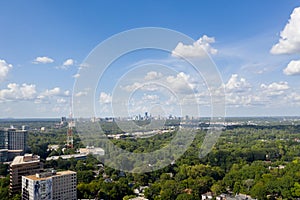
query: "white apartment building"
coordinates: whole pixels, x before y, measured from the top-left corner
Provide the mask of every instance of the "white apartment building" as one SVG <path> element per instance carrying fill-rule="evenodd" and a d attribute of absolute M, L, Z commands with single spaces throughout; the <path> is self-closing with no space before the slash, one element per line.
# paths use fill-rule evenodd
<path fill-rule="evenodd" d="M 62 171 L 60 172 L 53 171 L 49 172 L 46 172 L 34 175 L 24 176 L 22 178 L 22 200 L 77 200 L 77 196 L 76 185 L 77 183 L 76 172 L 70 171 Z"/>

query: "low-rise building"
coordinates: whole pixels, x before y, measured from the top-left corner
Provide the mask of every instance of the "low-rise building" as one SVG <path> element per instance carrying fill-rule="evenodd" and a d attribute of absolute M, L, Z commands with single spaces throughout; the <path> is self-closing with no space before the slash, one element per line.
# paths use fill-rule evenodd
<path fill-rule="evenodd" d="M 88 146 L 85 148 L 79 148 L 80 155 L 81 154 L 90 154 L 99 155 L 103 156 L 105 153 L 104 149 L 100 148 L 101 147 Z"/>

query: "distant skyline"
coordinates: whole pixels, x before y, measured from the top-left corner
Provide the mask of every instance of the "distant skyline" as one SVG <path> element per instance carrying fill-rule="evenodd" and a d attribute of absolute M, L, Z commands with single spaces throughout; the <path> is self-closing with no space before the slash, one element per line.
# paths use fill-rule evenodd
<path fill-rule="evenodd" d="M 189 70 L 176 60 L 174 53 L 179 52 L 187 56 L 198 56 L 197 51 L 199 47 L 204 47 L 216 65 L 224 82 L 226 94 L 226 116 L 300 116 L 300 2 L 289 0 L 252 0 L 240 1 L 236 0 L 224 1 L 147 1 L 77 1 L 72 3 L 65 1 L 1 1 L 0 26 L 1 24 L 0 41 L 0 118 L 56 118 L 69 115 L 69 109 L 74 83 L 80 76 L 83 61 L 94 48 L 101 42 L 117 33 L 135 28 L 150 27 L 161 27 L 178 31 L 191 37 L 197 42 L 190 46 L 184 44 L 175 46 L 173 52 L 141 52 L 121 59 L 114 63 L 108 75 L 95 93 L 96 113 L 102 117 L 114 115 L 109 107 L 113 98 L 114 84 L 134 65 L 158 61 L 178 67 L 178 74 L 162 73 L 155 66 L 141 75 L 140 80 L 131 80 L 131 82 L 120 82 L 121 89 L 129 91 L 143 86 L 141 81 L 163 78 L 169 83 L 174 85 L 174 90 L 184 93 L 183 89 L 190 88 L 196 91 L 199 102 L 206 96 L 200 88 L 203 83 L 193 77 Z M 155 114 L 161 112 L 179 116 L 179 111 L 170 92 L 164 91 L 160 93 L 145 88 L 142 93 L 133 93 L 129 103 L 128 115 L 132 116 L 147 112 Z M 200 108 L 200 115 L 209 116 L 208 108 Z M 159 104 L 164 105 L 165 111 L 155 106 Z M 175 85 L 182 80 L 188 85 Z M 81 91 L 77 96 L 85 95 L 85 91 Z"/>

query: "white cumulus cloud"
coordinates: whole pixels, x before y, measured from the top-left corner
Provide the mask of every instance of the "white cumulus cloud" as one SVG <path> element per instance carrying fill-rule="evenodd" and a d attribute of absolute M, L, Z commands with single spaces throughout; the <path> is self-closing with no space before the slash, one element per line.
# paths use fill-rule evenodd
<path fill-rule="evenodd" d="M 1 81 L 6 78 L 7 75 L 10 69 L 13 67 L 12 64 L 8 64 L 5 60 L 1 60 L 0 58 L 0 81 Z"/>
<path fill-rule="evenodd" d="M 292 60 L 283 71 L 285 73 L 283 74 L 290 75 L 300 75 L 300 60 Z"/>
<path fill-rule="evenodd" d="M 246 95 L 238 95 L 234 93 L 230 93 L 226 94 L 226 104 L 227 104 L 234 107 L 249 106 L 252 104 L 253 98 L 250 94 Z"/>
<path fill-rule="evenodd" d="M 107 104 L 112 102 L 112 96 L 111 95 L 104 92 L 101 92 L 100 95 L 99 99 L 100 103 L 105 104 Z"/>
<path fill-rule="evenodd" d="M 291 102 L 293 104 L 300 104 L 300 94 L 296 93 L 297 92 L 293 92 L 291 93 L 290 93 L 284 97 L 284 100 L 287 101 Z"/>
<path fill-rule="evenodd" d="M 187 74 L 183 72 L 179 72 L 176 76 L 168 76 L 166 79 L 169 84 L 169 87 L 173 89 L 174 91 L 184 93 L 189 93 L 196 88 L 196 86 L 191 79 L 190 75 Z"/>
<path fill-rule="evenodd" d="M 36 86 L 32 84 L 25 84 L 25 83 L 21 85 L 14 83 L 10 83 L 7 85 L 7 89 L 4 89 L 0 90 L 0 99 L 3 100 L 27 100 L 34 99 L 36 96 Z"/>
<path fill-rule="evenodd" d="M 191 81 L 190 75 L 184 73 L 184 72 L 180 72 L 175 76 L 168 76 L 167 78 L 167 82 L 170 83 L 170 87 L 178 91 L 184 91 L 188 90 L 195 89 L 195 84 L 192 84 Z"/>
<path fill-rule="evenodd" d="M 68 60 L 64 61 L 63 65 L 65 66 L 69 66 L 74 65 L 74 60 L 72 59 L 66 59 Z"/>
<path fill-rule="evenodd" d="M 157 102 L 159 100 L 159 96 L 154 94 L 143 94 L 142 100 L 144 101 Z"/>
<path fill-rule="evenodd" d="M 58 98 L 57 101 L 57 103 L 62 104 L 68 103 L 67 102 L 67 100 L 63 98 Z"/>
<path fill-rule="evenodd" d="M 80 77 L 80 74 L 78 73 L 72 76 L 75 78 L 75 79 Z"/>
<path fill-rule="evenodd" d="M 120 86 L 121 88 L 122 89 L 126 91 L 131 92 L 136 90 L 142 87 L 144 85 L 142 83 L 137 82 L 133 83 L 134 84 L 124 86 Z"/>
<path fill-rule="evenodd" d="M 154 80 L 162 77 L 163 76 L 162 73 L 154 71 L 151 71 L 147 73 L 144 79 L 148 81 L 150 80 Z"/>
<path fill-rule="evenodd" d="M 280 38 L 278 43 L 273 46 L 270 52 L 273 54 L 284 54 L 299 53 L 300 51 L 300 7 L 296 7 L 292 13 L 288 22 L 281 33 L 280 34 Z"/>
<path fill-rule="evenodd" d="M 283 82 L 284 81 L 280 82 L 274 82 L 268 85 L 264 84 L 261 84 L 261 90 L 262 88 L 264 92 L 269 96 L 274 96 L 283 94 L 284 92 L 290 88 L 288 84 L 288 82 Z"/>
<path fill-rule="evenodd" d="M 215 42 L 215 39 L 212 37 L 208 37 L 207 35 L 203 35 L 203 36 L 193 43 L 193 45 L 186 45 L 181 42 L 180 42 L 172 52 L 172 56 L 177 57 L 179 56 L 184 57 L 202 57 L 207 55 L 207 53 L 210 54 L 215 54 L 218 52 L 217 49 L 214 48 L 210 45 Z"/>
<path fill-rule="evenodd" d="M 237 75 L 239 74 L 232 74 L 230 78 L 226 84 L 225 83 L 225 87 L 226 91 L 230 91 L 241 92 L 248 90 L 251 88 L 251 85 L 247 82 L 245 78 L 241 78 Z"/>
<path fill-rule="evenodd" d="M 59 97 L 65 97 L 70 95 L 70 91 L 69 90 L 63 91 L 58 87 L 54 87 L 53 89 L 48 89 L 43 92 L 42 91 L 38 97 L 38 99 L 43 99 L 48 98 L 61 96 Z"/>
<path fill-rule="evenodd" d="M 64 91 L 62 96 L 70 96 L 70 92 L 71 91 L 68 90 Z"/>
<path fill-rule="evenodd" d="M 85 91 L 81 91 L 79 92 L 78 92 L 74 95 L 77 97 L 87 96 L 88 93 Z"/>
<path fill-rule="evenodd" d="M 66 60 L 65 60 L 62 65 L 58 66 L 56 66 L 56 69 L 60 69 L 67 70 L 69 67 L 74 65 L 75 63 L 76 62 L 72 59 L 70 58 Z"/>
<path fill-rule="evenodd" d="M 183 72 L 180 72 L 175 75 L 163 76 L 161 73 L 157 72 L 152 72 L 147 74 L 141 82 L 135 82 L 131 84 L 123 86 L 121 84 L 121 89 L 130 92 L 138 90 L 149 91 L 157 91 L 162 89 L 161 85 L 165 85 L 169 88 L 175 92 L 184 93 L 189 93 L 194 92 L 192 90 L 196 89 L 196 84 L 194 80 L 192 79 L 190 75 Z M 153 83 L 149 83 L 146 81 L 151 81 L 154 80 L 156 81 Z"/>
<path fill-rule="evenodd" d="M 36 57 L 34 61 L 32 62 L 35 64 L 43 64 L 52 63 L 55 61 L 51 58 L 46 56 L 42 56 L 40 57 Z"/>
<path fill-rule="evenodd" d="M 54 96 L 59 95 L 61 90 L 60 89 L 59 87 L 55 87 L 55 88 L 49 90 L 47 89 L 43 94 L 46 96 Z"/>
<path fill-rule="evenodd" d="M 226 104 L 227 104 L 232 107 L 250 106 L 254 103 L 256 103 L 259 101 L 256 96 L 252 94 L 252 86 L 245 78 L 241 77 L 237 74 L 232 74 L 228 81 L 228 82 L 223 85 L 225 89 L 226 94 L 225 96 Z"/>

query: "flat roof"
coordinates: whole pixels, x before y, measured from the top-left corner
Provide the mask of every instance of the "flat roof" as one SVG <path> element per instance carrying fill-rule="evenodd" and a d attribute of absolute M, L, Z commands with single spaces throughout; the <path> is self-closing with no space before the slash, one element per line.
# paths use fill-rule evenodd
<path fill-rule="evenodd" d="M 76 159 L 77 158 L 83 158 L 87 156 L 87 154 L 69 154 L 71 155 L 66 155 L 54 156 L 48 157 L 47 156 L 46 161 L 53 160 L 57 160 L 61 157 L 63 159 L 68 159 L 72 158 L 72 157 Z"/>
<path fill-rule="evenodd" d="M 19 150 L 8 150 L 9 153 L 18 153 L 24 151 L 21 149 Z"/>
<path fill-rule="evenodd" d="M 65 171 L 56 172 L 56 174 L 52 174 L 51 176 L 51 174 L 48 176 L 40 178 L 36 176 L 38 175 L 34 174 L 36 175 L 32 175 L 24 176 L 25 177 L 32 180 L 36 181 L 41 180 L 39 181 L 44 180 L 46 180 L 53 177 L 67 175 L 72 174 L 76 174 L 76 172 L 69 170 Z M 41 172 L 40 174 L 42 174 Z"/>
<path fill-rule="evenodd" d="M 16 156 L 12 162 L 11 165 L 17 165 L 31 163 L 40 162 L 40 161 L 39 157 L 33 157 L 32 154 L 26 155 L 25 153 L 25 156 L 28 156 L 26 157 L 27 159 L 29 155 L 30 157 L 31 155 L 31 160 L 25 161 L 24 160 L 24 156 Z"/>

